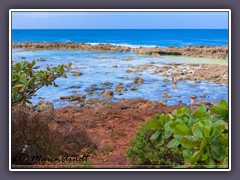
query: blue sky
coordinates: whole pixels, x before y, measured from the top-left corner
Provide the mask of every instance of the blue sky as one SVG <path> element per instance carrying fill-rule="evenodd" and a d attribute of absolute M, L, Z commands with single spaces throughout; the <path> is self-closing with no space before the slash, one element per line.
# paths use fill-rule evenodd
<path fill-rule="evenodd" d="M 12 28 L 15 29 L 228 29 L 228 12 L 12 12 Z"/>

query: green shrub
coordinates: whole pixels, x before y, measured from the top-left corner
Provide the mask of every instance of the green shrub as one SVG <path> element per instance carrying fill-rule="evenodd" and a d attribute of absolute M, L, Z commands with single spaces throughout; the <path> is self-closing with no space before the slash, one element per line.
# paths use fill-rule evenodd
<path fill-rule="evenodd" d="M 45 86 L 54 85 L 55 87 L 59 86 L 55 83 L 55 80 L 59 77 L 65 77 L 66 79 L 66 72 L 70 69 L 71 65 L 71 63 L 67 65 L 60 65 L 56 67 L 48 67 L 44 70 L 36 70 L 40 68 L 38 67 L 40 66 L 35 66 L 36 62 L 34 61 L 30 62 L 24 61 L 22 61 L 15 64 L 12 63 L 12 105 L 20 104 L 19 103 L 26 107 L 26 103 L 32 103 L 28 100 L 34 95 L 34 93 L 40 89 Z"/>
<path fill-rule="evenodd" d="M 173 149 L 169 149 L 165 146 L 159 146 L 155 140 L 150 140 L 151 137 L 155 130 L 151 130 L 146 124 L 141 127 L 141 128 L 136 134 L 135 138 L 131 140 L 130 144 L 130 148 L 127 149 L 127 158 L 132 159 L 135 165 L 148 165 L 144 167 L 165 168 L 169 168 L 176 165 L 183 164 L 183 158 L 181 153 L 177 148 Z"/>
<path fill-rule="evenodd" d="M 226 100 L 221 100 L 219 103 L 211 107 L 209 112 L 204 104 L 195 111 L 184 107 L 180 109 L 173 111 L 172 114 L 157 114 L 142 127 L 136 134 L 136 138 L 131 141 L 131 146 L 127 151 L 127 157 L 133 159 L 135 164 L 152 165 L 162 165 L 175 166 L 174 168 L 228 168 L 228 106 Z"/>

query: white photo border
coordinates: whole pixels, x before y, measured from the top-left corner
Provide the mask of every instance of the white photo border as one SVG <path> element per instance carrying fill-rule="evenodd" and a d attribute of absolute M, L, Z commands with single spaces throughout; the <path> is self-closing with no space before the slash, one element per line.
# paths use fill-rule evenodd
<path fill-rule="evenodd" d="M 231 171 L 231 9 L 10 9 L 9 12 L 9 171 Z M 11 65 L 12 55 L 12 12 L 228 12 L 228 52 L 229 50 L 228 57 L 228 93 L 229 119 L 229 152 L 228 156 L 229 160 L 228 168 L 220 169 L 163 169 L 145 169 L 115 168 L 111 168 L 105 169 L 101 168 L 97 169 L 98 168 L 90 169 L 83 169 L 75 168 L 77 169 L 64 168 L 54 169 L 56 168 L 42 169 L 44 168 L 36 169 L 18 169 L 12 168 L 11 155 L 11 112 L 12 108 L 11 99 L 11 69 L 12 63 Z"/>

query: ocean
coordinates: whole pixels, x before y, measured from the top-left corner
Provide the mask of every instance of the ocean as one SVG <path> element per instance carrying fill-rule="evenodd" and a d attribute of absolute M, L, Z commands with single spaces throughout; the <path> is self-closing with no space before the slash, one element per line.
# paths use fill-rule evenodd
<path fill-rule="evenodd" d="M 13 49 L 12 54 L 12 59 L 16 62 L 22 61 L 23 56 L 27 62 L 41 58 L 47 61 L 37 61 L 37 63 L 43 70 L 47 65 L 56 66 L 62 64 L 73 63 L 74 67 L 78 67 L 78 70 L 71 70 L 83 72 L 83 76 L 74 77 L 71 72 L 67 73 L 68 79 L 59 78 L 55 81 L 60 85 L 56 88 L 52 86 L 41 88 L 31 100 L 35 105 L 41 100 L 46 100 L 54 103 L 55 108 L 58 108 L 73 104 L 60 100 L 60 96 L 68 96 L 76 93 L 87 94 L 86 89 L 93 86 L 101 87 L 101 83 L 108 82 L 115 84 L 110 90 L 114 90 L 116 83 L 121 83 L 129 90 L 121 95 L 115 93 L 112 101 L 118 101 L 122 98 L 144 98 L 150 100 L 166 100 L 168 105 L 174 105 L 181 101 L 189 105 L 190 101 L 189 97 L 193 94 L 197 95 L 199 100 L 204 100 L 216 102 L 222 99 L 228 100 L 228 87 L 224 84 L 216 84 L 203 81 L 194 88 L 192 86 L 196 82 L 186 81 L 179 81 L 176 88 L 172 88 L 171 81 L 163 82 L 164 77 L 154 73 L 154 69 L 150 69 L 141 73 L 136 74 L 132 73 L 128 74 L 126 72 L 127 68 L 131 70 L 133 66 L 142 65 L 153 63 L 157 66 L 161 66 L 167 63 L 174 63 L 187 64 L 191 63 L 200 64 L 228 64 L 227 60 L 219 59 L 198 58 L 188 57 L 166 56 L 155 57 L 151 56 L 139 55 L 129 52 L 108 52 L 108 53 L 80 51 L 76 50 L 39 50 L 35 51 L 20 49 Z M 157 46 L 161 47 L 198 45 L 209 46 L 228 46 L 228 30 L 12 30 L 12 42 L 67 42 L 90 43 L 94 44 L 103 43 L 108 43 L 129 46 L 149 46 L 147 47 Z M 133 80 L 136 76 L 144 78 L 144 83 L 140 85 L 133 84 Z M 169 98 L 162 98 L 163 91 L 167 91 L 173 97 Z M 87 99 L 94 98 L 104 98 L 95 94 L 91 95 L 87 95 Z M 131 91 L 129 87 L 134 86 L 138 87 L 138 91 Z M 71 86 L 79 86 L 79 89 L 72 89 Z M 206 98 L 200 98 L 201 94 L 206 94 Z M 127 62 L 126 59 L 132 59 Z M 112 68 L 116 66 L 119 68 Z"/>
<path fill-rule="evenodd" d="M 150 30 L 147 29 L 143 30 L 134 29 L 126 30 L 61 30 L 17 30 L 13 29 L 12 32 L 12 41 L 15 42 L 66 42 L 89 43 L 95 44 L 98 43 L 104 43 L 121 45 L 136 46 L 158 46 L 160 47 L 177 46 L 203 45 L 208 46 L 228 46 L 228 30 L 222 29 L 209 29 L 211 30 L 205 29 L 172 29 Z"/>

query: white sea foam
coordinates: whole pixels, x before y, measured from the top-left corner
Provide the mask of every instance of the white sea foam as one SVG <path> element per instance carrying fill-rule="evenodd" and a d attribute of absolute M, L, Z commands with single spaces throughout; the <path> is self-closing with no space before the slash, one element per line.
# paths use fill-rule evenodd
<path fill-rule="evenodd" d="M 135 45 L 122 43 L 117 44 L 119 43 L 85 43 L 88 44 L 94 45 L 103 44 L 108 44 L 117 46 L 121 46 L 134 48 L 145 47 L 151 48 L 153 47 L 168 48 L 166 46 L 162 46 L 152 45 Z"/>

